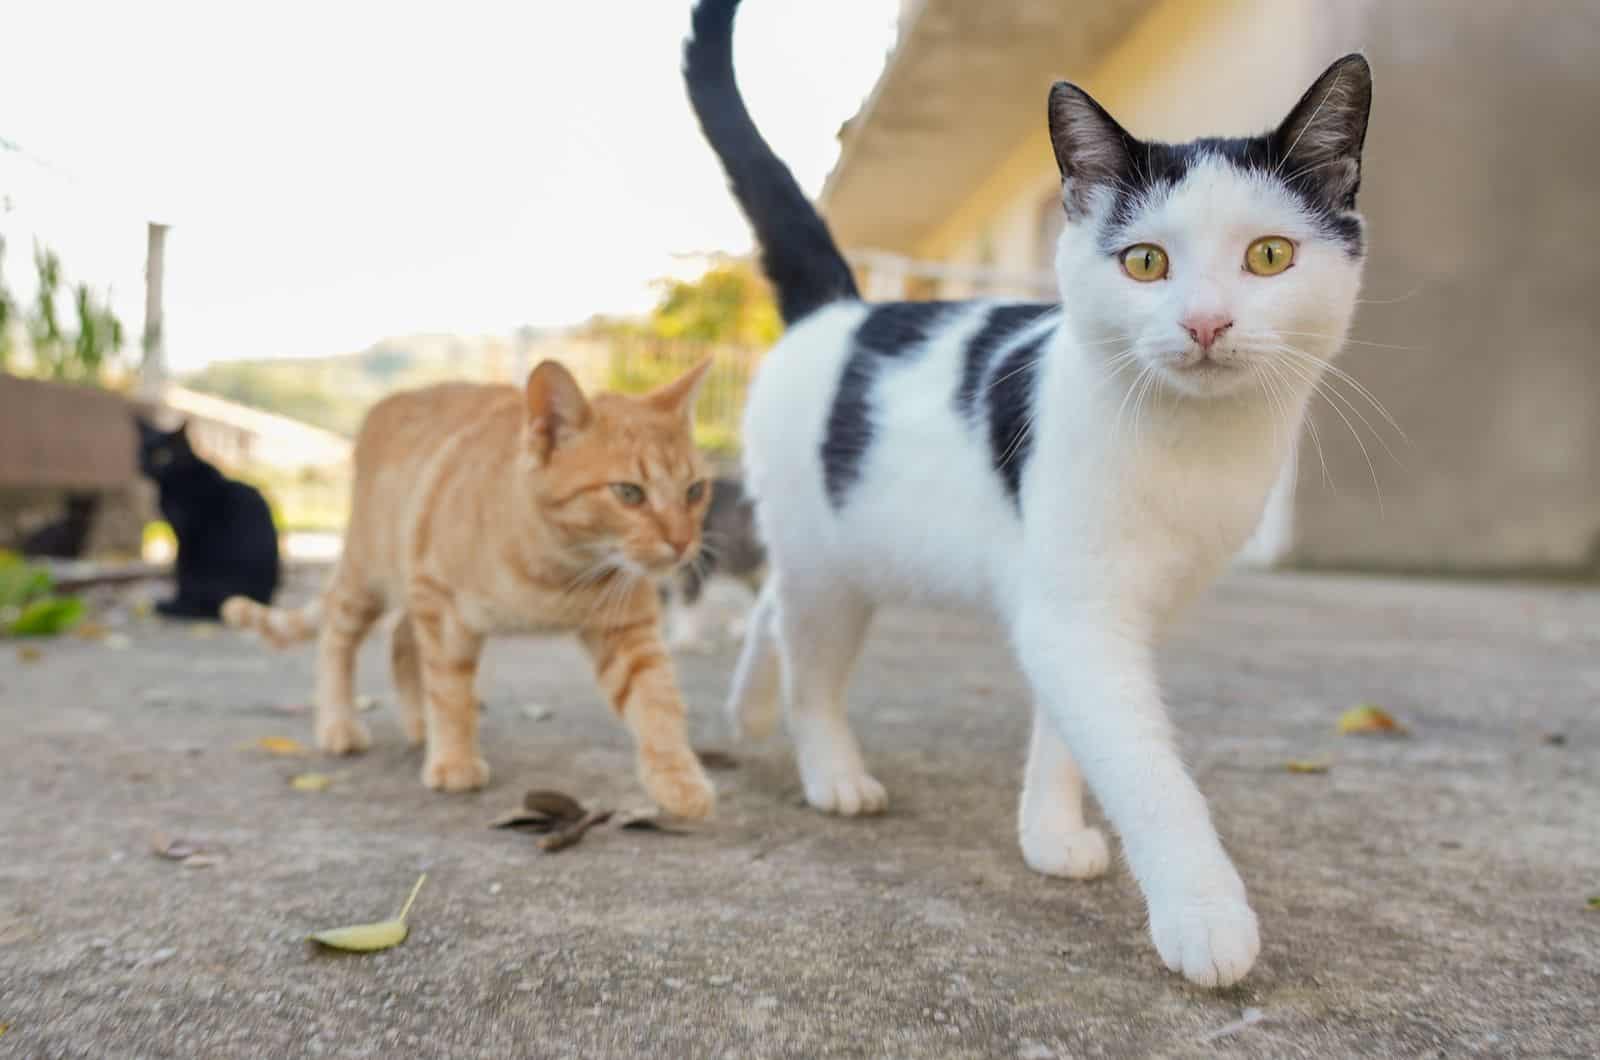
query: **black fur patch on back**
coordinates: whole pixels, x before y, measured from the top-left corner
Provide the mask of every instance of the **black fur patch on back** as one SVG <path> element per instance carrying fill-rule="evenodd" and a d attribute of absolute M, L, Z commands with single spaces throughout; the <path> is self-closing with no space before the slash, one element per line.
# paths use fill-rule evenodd
<path fill-rule="evenodd" d="M 991 357 L 1007 340 L 1057 307 L 1047 303 L 1019 303 L 995 306 L 989 313 L 982 327 L 970 340 L 964 353 L 962 378 L 956 397 L 956 408 L 964 416 L 971 419 Z"/>
<path fill-rule="evenodd" d="M 1044 334 L 1012 349 L 996 367 L 985 394 L 989 425 L 989 440 L 992 463 L 999 474 L 1012 501 L 1020 509 L 1020 490 L 1022 474 L 1031 453 L 1031 432 L 1037 364 L 1049 335 Z"/>
<path fill-rule="evenodd" d="M 862 460 L 873 442 L 875 430 L 872 420 L 871 392 L 883 361 L 920 351 L 956 302 L 900 302 L 873 305 L 855 333 L 833 402 L 820 451 L 826 493 L 833 509 L 842 509 L 848 492 L 860 477 Z"/>

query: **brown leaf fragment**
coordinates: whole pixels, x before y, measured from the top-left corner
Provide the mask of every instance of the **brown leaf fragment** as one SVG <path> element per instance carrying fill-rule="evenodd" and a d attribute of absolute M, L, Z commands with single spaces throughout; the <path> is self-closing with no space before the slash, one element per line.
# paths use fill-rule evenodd
<path fill-rule="evenodd" d="M 25 645 L 17 649 L 18 660 L 25 663 L 39 662 L 44 656 L 44 652 L 40 649 L 31 645 Z"/>
<path fill-rule="evenodd" d="M 542 836 L 538 842 L 541 849 L 547 852 L 557 852 L 577 844 L 590 829 L 609 820 L 612 815 L 611 811 L 591 811 L 579 819 L 558 830 Z"/>
<path fill-rule="evenodd" d="M 739 768 L 739 763 L 736 757 L 728 751 L 717 749 L 696 749 L 696 754 L 703 768 L 713 771 L 730 771 Z"/>
<path fill-rule="evenodd" d="M 553 819 L 560 823 L 573 822 L 585 817 L 585 807 L 577 800 L 559 791 L 537 789 L 526 792 L 523 802 L 524 807 L 529 813 L 540 814 Z"/>
<path fill-rule="evenodd" d="M 531 813 L 523 811 L 516 811 L 490 822 L 490 828 L 545 833 L 555 830 L 562 823 L 547 815 Z"/>
<path fill-rule="evenodd" d="M 1552 732 L 1545 735 L 1544 739 L 1544 743 L 1550 746 L 1561 747 L 1566 746 L 1567 742 L 1567 736 L 1561 732 Z"/>
<path fill-rule="evenodd" d="M 649 810 L 632 811 L 618 815 L 613 822 L 614 827 L 624 830 L 680 835 L 691 834 L 696 830 L 653 809 Z"/>
<path fill-rule="evenodd" d="M 185 861 L 208 850 L 201 841 L 180 837 L 174 837 L 158 832 L 151 835 L 151 846 L 154 854 L 167 860 L 178 861 Z"/>

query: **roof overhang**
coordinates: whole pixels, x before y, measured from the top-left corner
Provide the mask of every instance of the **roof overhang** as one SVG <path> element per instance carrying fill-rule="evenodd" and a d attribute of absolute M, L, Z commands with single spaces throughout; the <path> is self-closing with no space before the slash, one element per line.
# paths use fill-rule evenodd
<path fill-rule="evenodd" d="M 841 131 L 841 154 L 821 193 L 822 206 L 838 239 L 846 246 L 907 252 L 979 185 L 996 164 L 1046 121 L 1047 90 L 1055 80 L 1083 78 L 1155 0 L 924 0 L 912 1 L 902 18 L 899 41 L 869 98 Z"/>

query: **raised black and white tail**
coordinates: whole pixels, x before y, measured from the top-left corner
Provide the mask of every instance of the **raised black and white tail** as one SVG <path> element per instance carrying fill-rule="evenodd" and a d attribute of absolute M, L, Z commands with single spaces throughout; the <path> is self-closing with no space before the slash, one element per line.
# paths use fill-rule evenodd
<path fill-rule="evenodd" d="M 732 66 L 732 29 L 739 0 L 699 0 L 692 14 L 693 33 L 685 46 L 684 72 L 691 103 L 704 133 L 728 175 L 731 189 L 756 234 L 764 270 L 776 289 L 781 313 L 789 324 L 836 300 L 859 297 L 853 275 L 826 225 L 783 162 L 773 152 L 752 121 L 737 87 Z"/>

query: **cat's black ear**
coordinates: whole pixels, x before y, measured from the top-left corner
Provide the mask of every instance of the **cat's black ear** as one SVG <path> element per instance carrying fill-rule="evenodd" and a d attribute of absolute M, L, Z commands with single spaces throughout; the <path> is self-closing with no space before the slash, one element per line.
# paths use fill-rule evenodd
<path fill-rule="evenodd" d="M 1278 170 L 1289 184 L 1306 189 L 1326 206 L 1338 210 L 1353 210 L 1360 181 L 1360 163 L 1372 98 L 1371 70 L 1364 56 L 1352 53 L 1334 62 L 1312 85 L 1273 134 L 1274 155 L 1280 160 Z"/>
<path fill-rule="evenodd" d="M 1063 181 L 1063 200 L 1069 219 L 1078 220 L 1088 211 L 1091 191 L 1099 187 L 1114 187 L 1127 183 L 1132 166 L 1136 141 L 1091 97 L 1075 84 L 1063 81 L 1055 83 L 1049 94 L 1049 129 L 1054 153 Z"/>
<path fill-rule="evenodd" d="M 554 360 L 548 360 L 541 363 L 531 372 L 525 388 L 529 445 L 542 464 L 556 448 L 572 440 L 588 426 L 592 417 L 591 408 L 576 380 L 565 366 Z"/>

